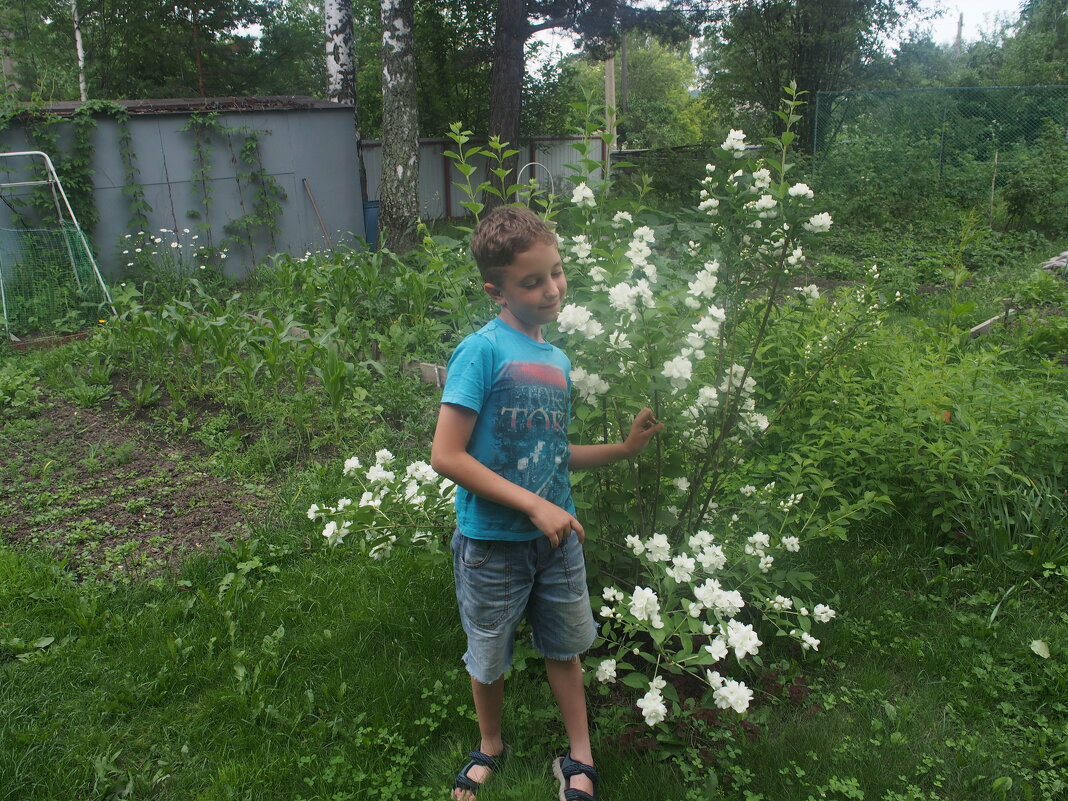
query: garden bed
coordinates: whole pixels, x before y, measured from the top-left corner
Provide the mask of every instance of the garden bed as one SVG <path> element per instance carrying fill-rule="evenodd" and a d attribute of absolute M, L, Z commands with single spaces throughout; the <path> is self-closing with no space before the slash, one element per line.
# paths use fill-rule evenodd
<path fill-rule="evenodd" d="M 213 549 L 219 540 L 229 541 L 247 535 L 249 525 L 264 508 L 264 498 L 210 473 L 204 456 L 187 442 L 172 437 L 165 442 L 150 437 L 139 423 L 118 417 L 114 412 L 81 408 L 59 397 L 47 399 L 37 416 L 6 420 L 0 431 L 8 457 L 0 471 L 0 538 L 11 543 L 36 545 L 52 552 L 79 576 L 144 577 L 175 569 L 188 554 Z"/>

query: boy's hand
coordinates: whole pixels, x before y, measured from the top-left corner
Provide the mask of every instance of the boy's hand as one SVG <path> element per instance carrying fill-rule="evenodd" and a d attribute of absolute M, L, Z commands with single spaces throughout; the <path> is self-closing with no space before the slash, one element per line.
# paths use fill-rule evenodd
<path fill-rule="evenodd" d="M 633 456 L 638 454 L 648 445 L 652 438 L 663 430 L 665 424 L 657 422 L 651 409 L 647 407 L 641 410 L 634 419 L 630 432 L 623 444 L 629 455 Z"/>
<path fill-rule="evenodd" d="M 556 549 L 572 532 L 578 536 L 580 542 L 584 542 L 585 536 L 583 527 L 576 518 L 560 507 L 546 500 L 542 500 L 529 515 L 532 522 L 550 541 L 552 547 Z"/>

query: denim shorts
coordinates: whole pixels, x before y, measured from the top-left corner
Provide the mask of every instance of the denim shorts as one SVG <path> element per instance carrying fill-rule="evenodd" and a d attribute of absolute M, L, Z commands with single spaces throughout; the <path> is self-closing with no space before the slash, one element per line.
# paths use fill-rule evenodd
<path fill-rule="evenodd" d="M 457 531 L 451 542 L 457 599 L 462 624 L 467 637 L 467 648 L 463 660 L 469 673 L 481 683 L 491 683 L 504 674 L 511 665 L 515 633 L 524 615 L 531 623 L 533 647 L 545 658 L 566 661 L 581 655 L 593 644 L 596 632 L 587 586 L 582 545 L 576 535 L 568 536 L 560 547 L 553 549 L 545 536 L 518 542 L 467 538 Z"/>

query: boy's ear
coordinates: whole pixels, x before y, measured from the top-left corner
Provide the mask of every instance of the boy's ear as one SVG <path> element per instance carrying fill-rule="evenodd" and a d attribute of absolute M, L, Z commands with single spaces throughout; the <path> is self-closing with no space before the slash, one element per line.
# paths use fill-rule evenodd
<path fill-rule="evenodd" d="M 496 302 L 504 306 L 505 301 L 501 289 L 491 282 L 485 282 L 483 286 L 485 292 Z"/>

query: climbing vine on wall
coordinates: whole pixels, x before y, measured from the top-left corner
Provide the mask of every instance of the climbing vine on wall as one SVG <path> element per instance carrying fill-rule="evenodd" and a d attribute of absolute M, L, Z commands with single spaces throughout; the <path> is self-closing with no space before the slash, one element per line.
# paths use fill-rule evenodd
<path fill-rule="evenodd" d="M 244 126 L 227 126 L 219 121 L 217 113 L 193 114 L 183 130 L 193 134 L 194 160 L 193 182 L 201 207 L 189 211 L 189 216 L 199 220 L 198 226 L 214 249 L 210 218 L 214 189 L 211 176 L 211 164 L 215 141 L 225 146 L 234 169 L 240 215 L 225 223 L 223 229 L 226 235 L 219 244 L 220 252 L 235 246 L 247 249 L 253 264 L 259 260 L 256 250 L 257 238 L 264 234 L 269 237 L 271 248 L 275 247 L 275 237 L 279 230 L 279 219 L 282 211 L 281 202 L 286 199 L 286 193 L 274 177 L 264 168 L 260 150 L 261 137 L 268 132 Z"/>

